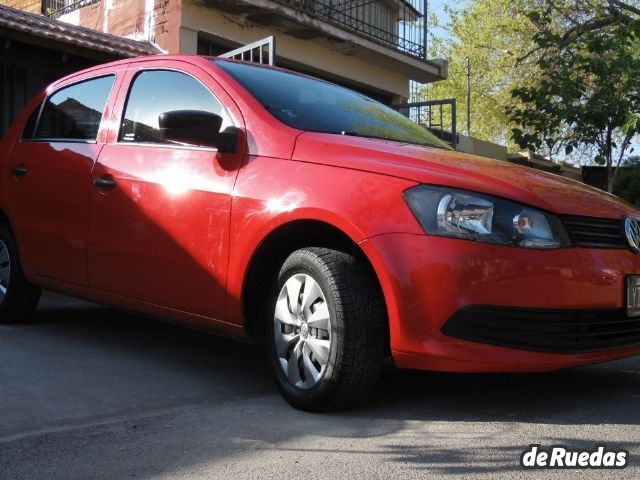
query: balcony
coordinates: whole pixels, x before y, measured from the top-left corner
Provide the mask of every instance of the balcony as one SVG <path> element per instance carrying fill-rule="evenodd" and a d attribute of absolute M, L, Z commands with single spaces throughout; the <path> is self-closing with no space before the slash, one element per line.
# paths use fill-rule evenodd
<path fill-rule="evenodd" d="M 272 0 L 309 16 L 329 23 L 385 46 L 419 59 L 426 59 L 425 39 L 426 35 L 424 24 L 426 0 Z M 72 12 L 80 8 L 100 2 L 102 0 L 42 0 L 42 11 L 45 15 L 55 18 Z M 206 3 L 236 3 L 210 1 Z"/>
<path fill-rule="evenodd" d="M 209 36 L 232 48 L 278 32 L 288 35 L 289 40 L 280 43 L 282 57 L 300 63 L 299 47 L 294 46 L 295 40 L 309 40 L 330 50 L 359 59 L 364 62 L 393 72 L 387 83 L 397 83 L 400 75 L 424 84 L 447 78 L 447 62 L 442 60 L 429 60 L 426 55 L 426 29 L 425 24 L 426 0 L 181 0 L 182 15 L 180 29 L 206 32 Z M 57 18 L 102 0 L 43 0 L 43 14 Z M 386 85 L 382 90 L 398 92 L 400 96 L 408 96 L 395 86 Z M 213 11 L 211 16 L 195 13 L 200 9 Z M 258 27 L 256 33 L 249 33 L 253 25 Z M 318 68 L 331 71 L 326 65 Z M 209 18 L 209 23 L 204 23 L 203 18 Z"/>
<path fill-rule="evenodd" d="M 80 8 L 100 2 L 102 0 L 42 0 L 42 12 L 43 14 L 53 18 L 57 18 L 61 16 L 72 12 Z"/>
<path fill-rule="evenodd" d="M 426 0 L 199 0 L 204 6 L 215 10 L 244 25 L 256 24 L 267 28 L 272 32 L 282 32 L 297 39 L 314 41 L 346 55 L 351 56 L 422 83 L 437 81 L 447 77 L 447 62 L 443 60 L 431 60 L 426 57 L 426 37 L 425 24 Z M 281 52 L 285 54 L 284 45 Z"/>
<path fill-rule="evenodd" d="M 320 19 L 327 22 L 391 48 L 396 49 L 408 55 L 421 59 L 426 59 L 424 18 L 425 14 L 425 0 L 275 0 L 280 3 L 305 13 L 311 17 Z"/>
<path fill-rule="evenodd" d="M 426 58 L 424 21 L 426 0 L 273 0 L 276 2 L 359 35 L 400 51 L 414 57 L 422 59 Z M 55 18 L 70 13 L 80 8 L 100 2 L 102 0 L 42 0 L 42 14 Z"/>

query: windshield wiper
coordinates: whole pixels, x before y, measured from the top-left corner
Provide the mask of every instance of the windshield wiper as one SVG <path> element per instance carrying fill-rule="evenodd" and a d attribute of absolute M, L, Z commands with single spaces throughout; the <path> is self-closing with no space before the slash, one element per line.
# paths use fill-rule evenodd
<path fill-rule="evenodd" d="M 385 137 L 370 135 L 363 134 L 355 131 L 342 131 L 338 132 L 319 132 L 322 133 L 331 133 L 340 134 L 346 136 L 350 136 L 359 137 L 389 141 L 400 143 L 408 145 L 415 145 L 446 149 L 446 148 L 430 143 L 423 143 L 413 142 L 406 140 L 402 140 L 393 138 Z"/>
<path fill-rule="evenodd" d="M 356 131 L 334 130 L 310 130 L 316 133 L 331 134 L 347 136 L 359 137 L 384 140 L 390 141 L 394 139 L 386 137 L 377 136 L 364 134 Z"/>
<path fill-rule="evenodd" d="M 340 134 L 344 136 L 350 136 L 367 138 L 385 140 L 392 141 L 393 139 L 386 137 L 377 136 L 364 134 L 359 132 L 353 131 L 341 131 Z"/>
<path fill-rule="evenodd" d="M 284 109 L 277 107 L 268 105 L 264 105 L 264 108 L 270 111 L 282 113 L 290 117 L 292 116 L 296 116 L 291 109 Z"/>

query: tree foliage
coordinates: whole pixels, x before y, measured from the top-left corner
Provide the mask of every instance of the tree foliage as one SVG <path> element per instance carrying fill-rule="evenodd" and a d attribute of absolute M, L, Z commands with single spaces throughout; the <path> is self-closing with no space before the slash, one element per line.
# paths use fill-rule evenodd
<path fill-rule="evenodd" d="M 562 147 L 567 155 L 577 148 L 595 148 L 595 161 L 608 167 L 610 192 L 614 186 L 613 167 L 621 162 L 629 151 L 640 126 L 640 12 L 634 4 L 611 0 L 540 0 L 525 13 L 535 31 L 533 39 L 536 45 L 520 58 L 523 62 L 534 57 L 540 77 L 530 84 L 514 88 L 512 94 L 517 103 L 507 107 L 510 119 L 519 126 L 512 130 L 514 141 L 523 148 L 537 150 Z"/>
<path fill-rule="evenodd" d="M 613 189 L 613 192 L 617 195 L 631 203 L 640 206 L 640 157 L 633 157 L 625 161 L 624 165 L 619 170 L 616 176 Z"/>
<path fill-rule="evenodd" d="M 523 53 L 535 47 L 532 39 L 535 29 L 523 14 L 532 4 L 531 0 L 468 0 L 461 9 L 446 7 L 450 20 L 444 27 L 449 33 L 443 37 L 430 37 L 430 58 L 449 58 L 449 79 L 427 85 L 429 99 L 453 98 L 457 99 L 459 131 L 465 131 L 466 124 L 466 57 L 471 61 L 471 103 L 472 135 L 478 138 L 503 144 L 509 143 L 511 137 L 509 117 L 505 109 L 518 103 L 509 93 L 514 89 L 528 85 L 535 76 L 535 62 L 517 61 Z M 432 18 L 432 24 L 438 21 Z"/>

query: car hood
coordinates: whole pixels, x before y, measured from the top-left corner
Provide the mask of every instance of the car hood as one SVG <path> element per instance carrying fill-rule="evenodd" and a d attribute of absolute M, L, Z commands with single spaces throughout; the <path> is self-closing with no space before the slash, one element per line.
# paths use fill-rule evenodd
<path fill-rule="evenodd" d="M 441 149 L 367 138 L 307 132 L 298 137 L 292 159 L 366 171 L 408 179 L 416 182 L 455 187 L 502 197 L 561 214 L 588 216 L 607 218 L 619 218 L 625 215 L 639 213 L 634 207 L 612 195 L 579 182 L 535 169 L 497 160 Z"/>

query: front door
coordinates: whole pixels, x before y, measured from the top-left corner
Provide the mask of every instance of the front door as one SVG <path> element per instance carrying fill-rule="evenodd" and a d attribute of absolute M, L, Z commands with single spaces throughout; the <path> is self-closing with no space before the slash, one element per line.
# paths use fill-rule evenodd
<path fill-rule="evenodd" d="M 223 129 L 234 122 L 218 96 L 227 94 L 212 91 L 217 85 L 206 85 L 196 78 L 199 72 L 140 68 L 130 73 L 130 86 L 122 107 L 123 113 L 119 119 L 117 136 L 104 147 L 93 175 L 95 185 L 91 197 L 91 214 L 88 255 L 90 284 L 92 288 L 152 304 L 222 320 L 225 315 L 225 298 L 231 194 L 242 156 L 219 154 L 214 149 L 171 143 L 162 138 L 157 120 L 164 111 L 195 110 L 212 112 L 224 117 Z"/>
<path fill-rule="evenodd" d="M 44 106 L 33 114 L 22 139 L 14 145 L 7 168 L 6 186 L 13 216 L 13 225 L 19 245 L 23 267 L 30 274 L 82 285 L 87 285 L 86 245 L 89 217 L 89 199 L 91 172 L 102 146 L 97 140 L 99 128 L 108 97 L 114 85 L 115 75 L 107 75 L 66 86 L 56 91 L 46 99 Z"/>

